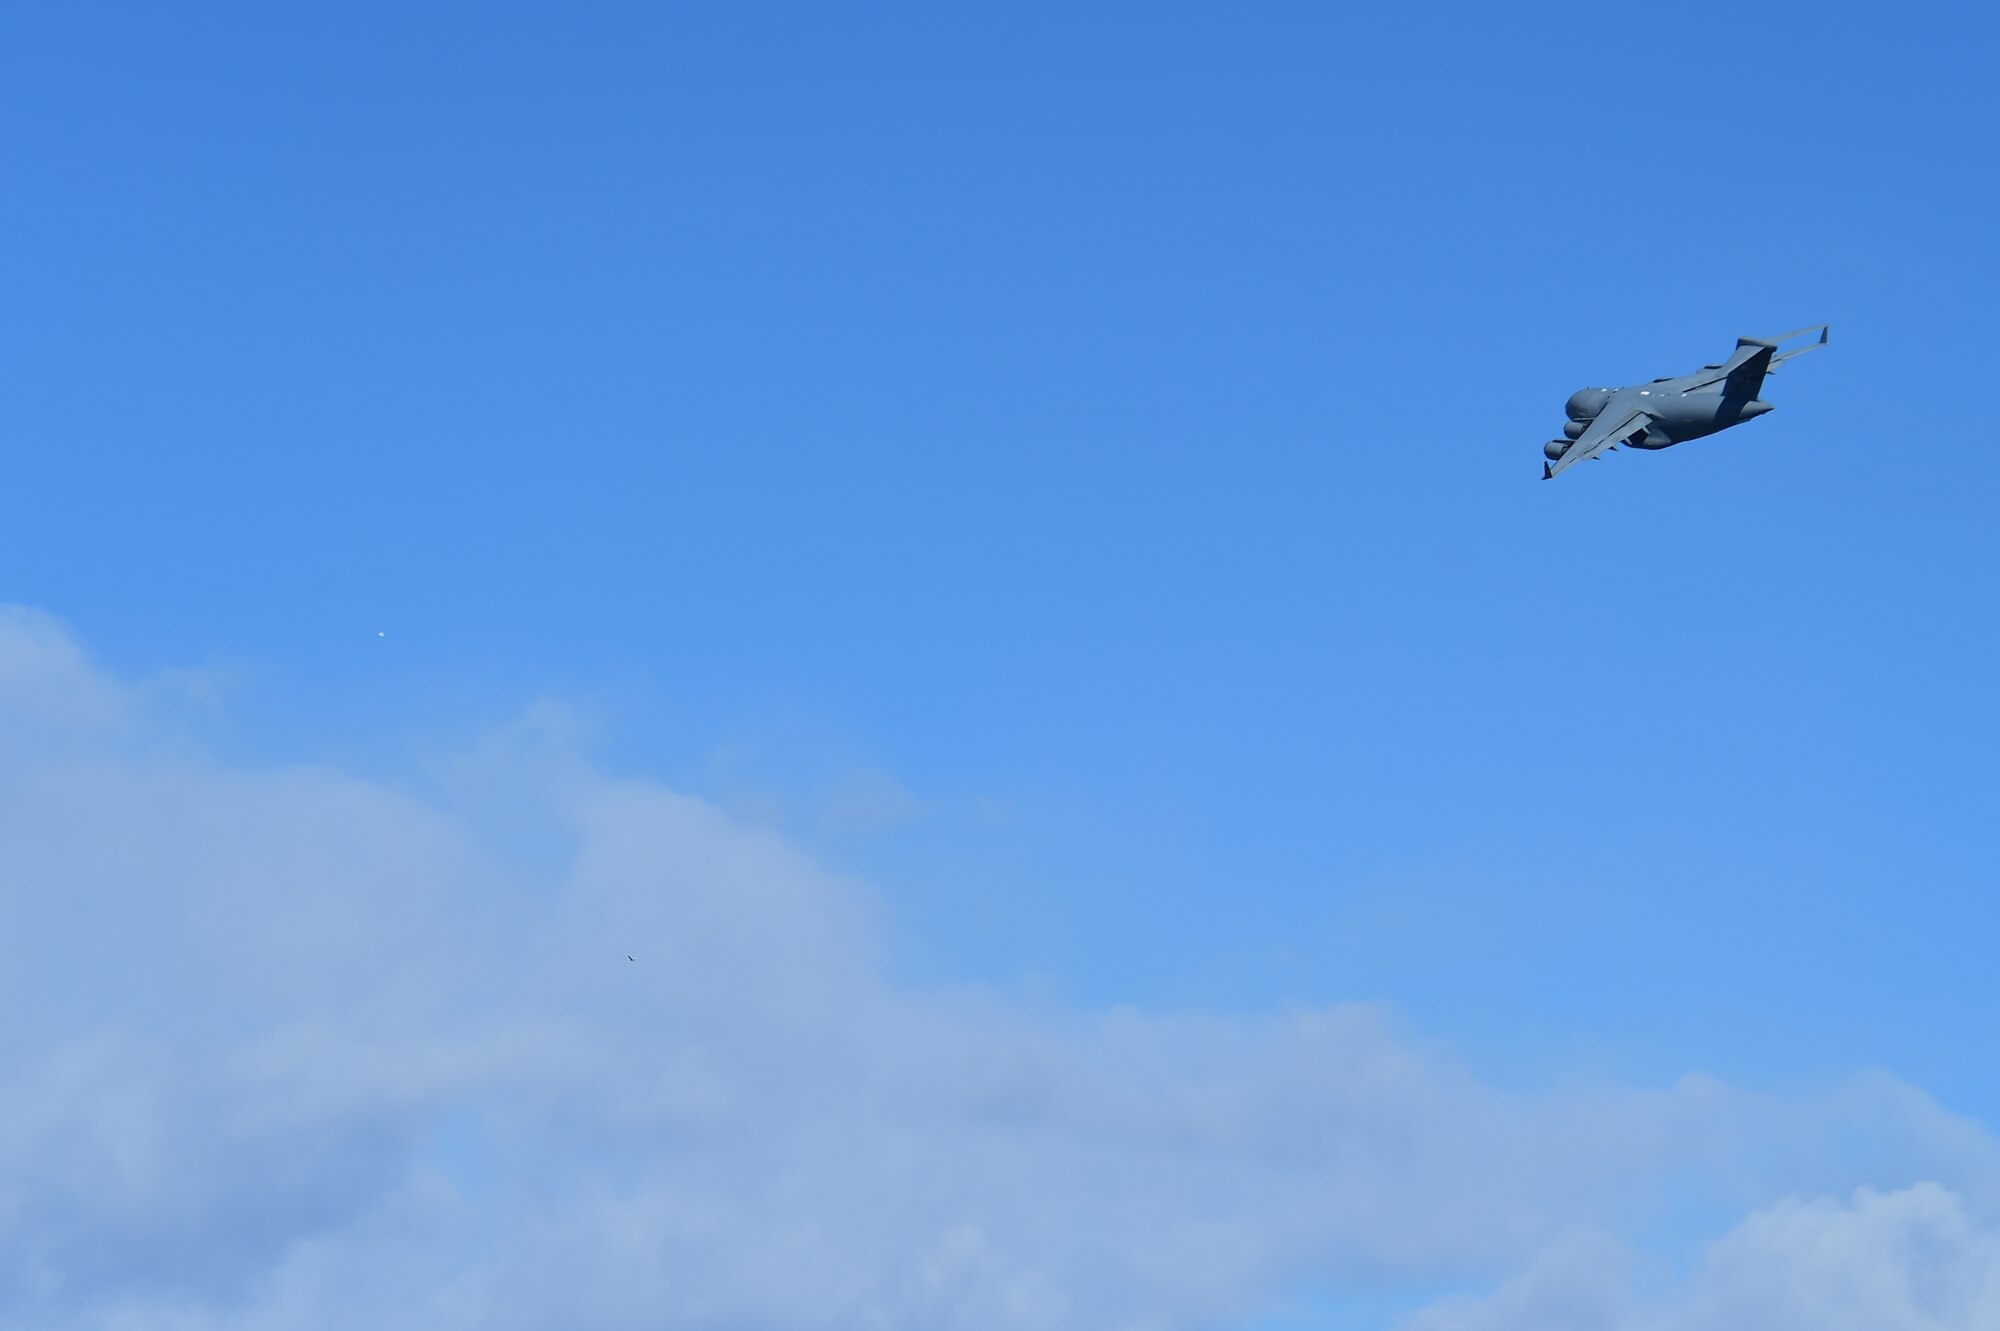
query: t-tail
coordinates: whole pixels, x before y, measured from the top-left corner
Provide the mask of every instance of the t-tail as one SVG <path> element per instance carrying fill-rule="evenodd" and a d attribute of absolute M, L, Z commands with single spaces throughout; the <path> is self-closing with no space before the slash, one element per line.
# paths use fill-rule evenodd
<path fill-rule="evenodd" d="M 1788 332 L 1773 338 L 1739 337 L 1735 352 L 1719 370 L 1724 381 L 1722 395 L 1727 400 L 1746 403 L 1758 399 L 1765 376 L 1785 361 L 1826 344 L 1828 325 L 1817 325 Z M 1814 332 L 1821 334 L 1815 342 L 1787 351 L 1779 351 L 1785 344 Z"/>
<path fill-rule="evenodd" d="M 1819 334 L 1816 340 L 1788 351 L 1777 351 L 1771 359 L 1770 370 L 1775 370 L 1784 362 L 1827 345 L 1830 325 L 1822 324 L 1793 331 L 1768 340 L 1774 348 L 1815 332 Z"/>

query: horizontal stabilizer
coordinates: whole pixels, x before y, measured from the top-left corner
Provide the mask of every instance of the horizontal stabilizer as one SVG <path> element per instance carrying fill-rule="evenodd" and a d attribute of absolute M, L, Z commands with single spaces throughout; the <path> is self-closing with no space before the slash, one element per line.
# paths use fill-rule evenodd
<path fill-rule="evenodd" d="M 1781 334 L 1774 338 L 1739 337 L 1735 351 L 1724 364 L 1704 366 L 1687 386 L 1691 390 L 1726 381 L 1723 392 L 1726 397 L 1754 400 L 1759 394 L 1763 375 L 1772 367 L 1785 360 L 1825 344 L 1828 325 L 1817 325 Z M 1820 332 L 1819 341 L 1788 351 L 1777 351 L 1785 343 L 1812 332 Z"/>
<path fill-rule="evenodd" d="M 1800 347 L 1777 354 L 1773 357 L 1770 369 L 1774 370 L 1783 362 L 1827 345 L 1829 325 L 1821 325 L 1816 327 L 1820 335 L 1817 340 Z M 1781 342 L 1802 334 L 1816 331 L 1808 327 L 1778 340 Z"/>

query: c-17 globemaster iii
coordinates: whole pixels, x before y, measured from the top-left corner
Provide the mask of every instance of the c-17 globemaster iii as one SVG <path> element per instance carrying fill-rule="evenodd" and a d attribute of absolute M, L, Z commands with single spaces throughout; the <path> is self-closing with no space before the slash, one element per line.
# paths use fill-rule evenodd
<path fill-rule="evenodd" d="M 1657 379 L 1641 387 L 1579 389 L 1566 403 L 1565 437 L 1545 444 L 1544 479 L 1550 479 L 1578 462 L 1594 458 L 1624 443 L 1651 451 L 1718 432 L 1771 411 L 1773 405 L 1758 398 L 1765 376 L 1785 361 L 1826 344 L 1828 325 L 1817 325 L 1768 339 L 1739 337 L 1735 352 L 1725 362 L 1707 365 L 1690 375 Z M 1817 331 L 1817 341 L 1781 353 L 1781 345 Z"/>

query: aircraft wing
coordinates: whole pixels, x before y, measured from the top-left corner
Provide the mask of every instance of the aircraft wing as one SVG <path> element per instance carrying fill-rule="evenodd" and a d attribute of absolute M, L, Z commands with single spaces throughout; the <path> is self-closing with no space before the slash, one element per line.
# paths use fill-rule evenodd
<path fill-rule="evenodd" d="M 1640 432 L 1653 422 L 1655 417 L 1637 405 L 1637 394 L 1626 390 L 1610 398 L 1585 432 L 1572 443 L 1559 460 L 1545 464 L 1544 479 L 1551 479 L 1574 464 L 1598 456 L 1620 442 Z"/>

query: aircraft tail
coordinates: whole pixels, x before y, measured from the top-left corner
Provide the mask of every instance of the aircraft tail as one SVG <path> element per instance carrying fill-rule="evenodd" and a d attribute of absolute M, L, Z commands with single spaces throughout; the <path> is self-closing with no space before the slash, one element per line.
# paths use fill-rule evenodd
<path fill-rule="evenodd" d="M 1766 374 L 1784 361 L 1826 344 L 1828 325 L 1818 325 L 1781 334 L 1773 338 L 1738 338 L 1736 353 L 1728 364 L 1724 392 L 1724 397 L 1746 401 L 1757 400 Z M 1782 353 L 1778 349 L 1786 343 L 1816 331 L 1820 333 L 1818 341 Z"/>
<path fill-rule="evenodd" d="M 1827 345 L 1829 326 L 1824 324 L 1794 331 L 1771 340 L 1775 343 L 1780 344 L 1798 337 L 1817 331 L 1819 336 L 1815 341 L 1788 351 L 1778 353 L 1773 356 L 1769 369 L 1774 371 L 1785 361 Z"/>

